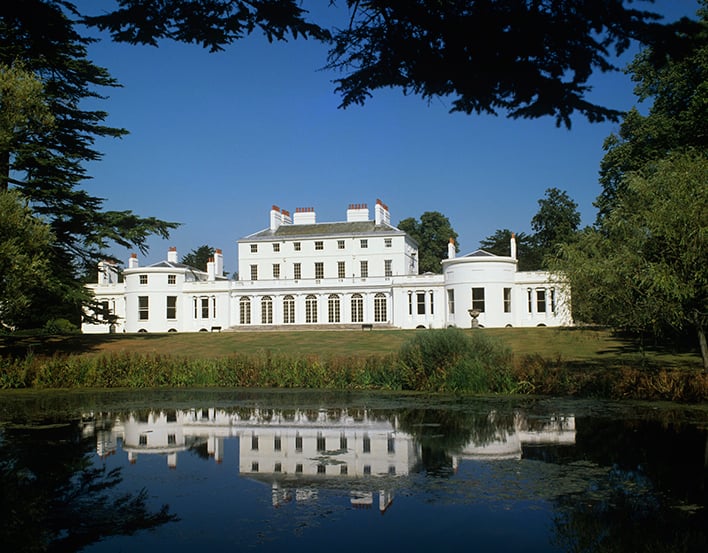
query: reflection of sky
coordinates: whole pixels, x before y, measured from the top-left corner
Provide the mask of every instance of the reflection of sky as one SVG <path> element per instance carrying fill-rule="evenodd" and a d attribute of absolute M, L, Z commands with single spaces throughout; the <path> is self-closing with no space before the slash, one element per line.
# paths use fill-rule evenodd
<path fill-rule="evenodd" d="M 149 424 L 125 421 L 114 427 L 114 436 L 106 440 L 116 444 L 115 454 L 96 456 L 96 464 L 104 463 L 109 469 L 121 465 L 126 489 L 146 487 L 155 509 L 166 502 L 182 521 L 134 536 L 115 538 L 92 547 L 88 551 L 149 550 L 191 551 L 214 547 L 224 551 L 254 547 L 259 551 L 285 548 L 289 551 L 431 550 L 468 547 L 472 542 L 479 551 L 553 551 L 547 542 L 551 532 L 551 505 L 531 482 L 532 473 L 543 463 L 531 462 L 527 469 L 520 457 L 482 460 L 481 448 L 471 443 L 459 457 L 450 457 L 457 470 L 450 478 L 435 478 L 412 469 L 419 467 L 420 451 L 411 436 L 386 421 L 348 422 L 342 427 L 333 422 L 283 428 L 273 424 L 263 427 L 213 425 L 212 432 L 221 435 L 221 463 L 191 451 L 179 451 L 175 470 L 168 469 L 167 455 L 139 453 L 134 463 L 129 463 L 127 450 L 136 451 L 135 445 L 125 443 L 125 435 L 138 436 L 151 425 L 167 425 L 170 431 L 180 424 L 183 435 L 201 434 L 203 440 L 209 439 L 209 428 L 153 418 Z M 239 470 L 251 467 L 251 457 L 259 453 L 269 459 L 274 452 L 265 448 L 275 433 L 292 435 L 296 432 L 315 440 L 318 432 L 336 438 L 346 432 L 349 446 L 360 447 L 351 437 L 365 432 L 372 438 L 371 455 L 388 459 L 387 440 L 395 432 L 396 455 L 403 455 L 409 471 L 397 470 L 396 476 L 367 476 L 276 475 Z M 290 492 L 293 500 L 274 503 L 271 482 L 277 479 L 280 492 Z M 500 431 L 498 443 L 486 444 L 493 451 L 508 441 L 517 442 L 519 438 Z M 357 507 L 351 499 L 371 497 L 372 505 L 368 508 Z M 379 507 L 379 499 L 393 502 L 382 516 Z M 258 451 L 251 451 L 253 432 L 259 432 Z M 572 425 L 559 432 L 566 440 L 575 433 Z M 283 447 L 280 454 L 295 454 Z"/>

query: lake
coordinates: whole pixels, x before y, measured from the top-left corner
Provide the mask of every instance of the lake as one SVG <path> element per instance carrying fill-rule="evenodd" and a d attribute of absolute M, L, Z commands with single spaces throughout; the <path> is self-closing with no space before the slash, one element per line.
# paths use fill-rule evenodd
<path fill-rule="evenodd" d="M 0 535 L 3 551 L 258 551 L 327 551 L 472 550 L 484 552 L 561 552 L 708 551 L 708 406 L 536 398 L 463 398 L 444 396 L 241 390 L 196 390 L 137 392 L 0 392 L 0 483 L 2 487 Z"/>

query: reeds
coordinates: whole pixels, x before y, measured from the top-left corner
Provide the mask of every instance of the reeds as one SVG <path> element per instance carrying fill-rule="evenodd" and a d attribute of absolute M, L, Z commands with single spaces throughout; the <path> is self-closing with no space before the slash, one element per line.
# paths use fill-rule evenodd
<path fill-rule="evenodd" d="M 30 354 L 22 358 L 0 356 L 0 389 L 34 388 L 55 389 L 88 388 L 301 388 L 306 389 L 416 391 L 467 394 L 526 394 L 623 399 L 637 399 L 700 402 L 708 400 L 708 375 L 693 369 L 580 365 L 538 356 L 517 357 L 500 341 L 483 333 L 466 333 L 455 329 L 419 331 L 395 353 L 320 355 L 276 352 L 265 350 L 210 357 L 192 357 L 153 353 L 112 352 L 94 355 L 60 354 L 45 357 Z"/>

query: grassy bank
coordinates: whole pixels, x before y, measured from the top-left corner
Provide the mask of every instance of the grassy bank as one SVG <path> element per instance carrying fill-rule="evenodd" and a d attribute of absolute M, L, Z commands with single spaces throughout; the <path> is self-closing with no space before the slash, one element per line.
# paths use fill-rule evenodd
<path fill-rule="evenodd" d="M 515 393 L 693 401 L 708 401 L 708 378 L 701 372 L 699 356 L 666 350 L 642 350 L 634 343 L 603 330 L 531 328 L 527 329 L 491 329 L 459 331 L 451 340 L 447 332 L 387 330 L 375 331 L 287 331 L 144 335 L 0 338 L 0 386 L 4 388 L 147 387 L 281 387 L 299 388 L 417 390 L 470 393 Z M 439 337 L 432 343 L 421 343 L 421 337 L 431 334 Z M 473 340 L 471 347 L 460 349 L 459 343 Z"/>

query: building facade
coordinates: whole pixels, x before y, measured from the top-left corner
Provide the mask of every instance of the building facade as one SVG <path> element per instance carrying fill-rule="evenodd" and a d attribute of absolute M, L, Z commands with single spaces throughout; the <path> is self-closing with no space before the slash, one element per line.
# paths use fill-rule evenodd
<path fill-rule="evenodd" d="M 512 236 L 509 256 L 499 256 L 480 250 L 458 257 L 452 242 L 440 274 L 418 274 L 418 245 L 411 237 L 391 224 L 389 208 L 377 199 L 372 220 L 366 204 L 351 204 L 343 222 L 318 222 L 313 208 L 298 208 L 293 214 L 274 205 L 271 209 L 269 227 L 238 240 L 238 279 L 232 280 L 223 276 L 223 253 L 218 249 L 204 271 L 179 263 L 176 250 L 171 247 L 165 261 L 141 268 L 134 253 L 122 275 L 114 264 L 100 263 L 97 283 L 88 286 L 101 306 L 99 321 L 84 322 L 83 332 L 187 332 L 299 327 L 414 328 L 536 326 L 571 325 L 568 289 L 546 272 L 517 272 L 516 245 Z"/>

